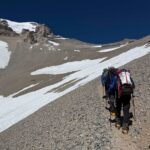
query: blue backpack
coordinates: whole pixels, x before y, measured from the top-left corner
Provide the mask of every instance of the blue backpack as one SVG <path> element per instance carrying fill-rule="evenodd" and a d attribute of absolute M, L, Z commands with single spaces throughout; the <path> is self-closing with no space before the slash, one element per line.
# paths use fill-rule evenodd
<path fill-rule="evenodd" d="M 106 89 L 109 85 L 111 78 L 110 74 L 108 69 L 104 69 L 104 70 L 101 76 L 101 82 L 103 86 L 105 86 Z"/>
<path fill-rule="evenodd" d="M 110 68 L 106 69 L 104 69 L 104 70 L 101 77 L 101 82 L 104 87 L 105 85 L 105 89 L 106 91 L 111 88 L 111 90 L 115 91 L 113 90 L 117 89 L 117 81 L 115 77 L 114 79 L 115 75 L 117 78 L 117 74 L 115 73 L 117 73 L 117 69 L 113 67 Z M 115 83 L 116 81 L 116 85 Z"/>

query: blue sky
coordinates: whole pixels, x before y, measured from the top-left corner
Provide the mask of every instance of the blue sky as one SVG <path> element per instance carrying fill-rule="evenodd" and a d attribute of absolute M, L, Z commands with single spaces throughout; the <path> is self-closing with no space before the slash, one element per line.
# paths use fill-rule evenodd
<path fill-rule="evenodd" d="M 65 37 L 75 38 L 86 42 L 95 43 L 108 43 L 112 42 L 119 41 L 125 38 L 140 38 L 146 35 L 150 34 L 150 0 L 41 0 L 1 0 L 0 4 L 0 18 L 4 18 L 16 21 L 33 21 L 46 24 L 52 29 L 55 34 L 61 35 Z"/>

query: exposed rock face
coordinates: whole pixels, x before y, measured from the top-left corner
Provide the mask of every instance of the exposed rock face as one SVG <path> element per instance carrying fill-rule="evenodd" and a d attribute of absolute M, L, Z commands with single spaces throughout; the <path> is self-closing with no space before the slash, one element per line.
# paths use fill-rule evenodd
<path fill-rule="evenodd" d="M 3 20 L 0 20 L 0 35 L 9 36 L 17 36 L 18 34 L 13 31 L 9 26 L 8 28 L 8 24 L 7 21 Z"/>
<path fill-rule="evenodd" d="M 39 25 L 36 27 L 36 31 L 35 32 L 24 29 L 22 32 L 22 34 L 24 41 L 29 43 L 32 44 L 39 42 L 43 42 L 47 40 L 49 39 L 47 38 L 51 38 L 53 37 L 53 33 L 52 32 L 49 28 L 44 25 Z"/>
<path fill-rule="evenodd" d="M 52 37 L 53 35 L 52 31 L 47 27 L 44 25 L 40 25 L 36 27 L 36 31 L 37 37 Z"/>
<path fill-rule="evenodd" d="M 22 31 L 22 34 L 24 42 L 26 42 L 32 44 L 36 43 L 37 41 L 35 38 L 34 33 L 35 35 L 35 33 L 25 29 Z"/>

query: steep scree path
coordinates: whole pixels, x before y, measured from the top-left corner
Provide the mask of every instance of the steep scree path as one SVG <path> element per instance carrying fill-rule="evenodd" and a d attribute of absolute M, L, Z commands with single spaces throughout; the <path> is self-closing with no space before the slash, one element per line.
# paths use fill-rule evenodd
<path fill-rule="evenodd" d="M 110 145 L 110 129 L 108 125 L 109 123 L 108 118 L 104 116 L 105 112 L 105 109 L 99 98 L 97 88 L 99 84 L 96 80 L 82 87 L 81 87 L 65 96 L 51 103 L 24 120 L 15 125 L 7 130 L 0 134 L 0 149 L 23 150 L 21 149 L 30 150 L 86 150 L 97 149 L 95 150 L 104 149 L 109 149 Z"/>
<path fill-rule="evenodd" d="M 150 64 L 150 53 L 149 55 L 134 61 L 129 64 L 128 63 L 125 67 L 129 68 L 135 81 L 136 86 L 135 95 L 136 96 L 134 100 L 135 102 L 135 106 L 136 120 L 135 122 L 132 118 L 132 126 L 130 126 L 130 130 L 128 135 L 124 135 L 120 133 L 122 132 L 114 128 L 113 129 L 111 133 L 112 133 L 111 144 L 114 150 L 128 150 L 126 149 L 135 150 L 150 150 L 150 72 L 149 68 Z M 131 112 L 133 112 L 133 106 L 131 102 Z"/>
<path fill-rule="evenodd" d="M 105 108 L 105 101 L 101 99 L 102 93 L 102 89 L 99 84 L 99 78 L 79 88 L 55 101 L 44 107 L 38 111 L 22 121 L 13 126 L 4 132 L 0 133 L 0 149 L 5 150 L 72 150 L 128 150 L 126 149 L 135 150 L 149 150 L 150 140 L 150 99 L 149 101 L 150 93 L 150 72 L 149 68 L 150 64 L 150 55 L 145 56 L 128 64 L 127 66 L 131 71 L 136 84 L 135 99 L 136 110 L 136 114 L 137 122 L 133 121 L 133 123 L 130 127 L 130 131 L 128 135 L 122 135 L 121 130 L 118 131 L 112 123 L 112 128 L 110 128 L 109 121 L 109 112 Z"/>

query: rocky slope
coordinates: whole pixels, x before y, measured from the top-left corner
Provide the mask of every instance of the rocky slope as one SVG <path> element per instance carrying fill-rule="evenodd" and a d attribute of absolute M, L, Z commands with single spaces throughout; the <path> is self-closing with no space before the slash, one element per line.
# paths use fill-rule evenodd
<path fill-rule="evenodd" d="M 93 150 L 124 150 L 128 149 L 133 150 L 148 150 L 150 146 L 150 136 L 149 132 L 150 128 L 149 126 L 150 122 L 149 114 L 150 116 L 150 100 L 149 102 L 150 91 L 149 87 L 150 81 L 150 73 L 149 69 L 150 63 L 150 54 L 140 59 L 134 61 L 124 66 L 132 70 L 132 74 L 134 78 L 136 85 L 135 96 L 135 105 L 137 122 L 132 119 L 132 124 L 130 127 L 130 131 L 128 135 L 122 135 L 121 131 L 119 131 L 115 128 L 113 122 L 111 129 L 109 122 L 109 112 L 105 108 L 105 102 L 101 99 L 102 93 L 101 88 L 99 84 L 99 79 L 94 80 L 86 85 L 81 87 L 44 107 L 26 119 L 2 133 L 1 132 L 0 139 L 0 145 L 1 149 L 7 149 L 16 150 L 16 149 L 37 150 L 88 150 L 86 149 Z M 131 112 L 133 110 L 131 104 Z"/>
<path fill-rule="evenodd" d="M 150 131 L 149 133 L 150 128 L 149 123 L 150 125 L 150 103 L 149 99 L 150 95 L 150 72 L 149 68 L 150 64 L 150 54 L 140 59 L 136 60 L 131 63 L 127 64 L 125 67 L 130 68 L 128 69 L 132 70 L 132 75 L 135 81 L 136 86 L 135 95 L 134 102 L 135 100 L 135 108 L 136 122 L 132 117 L 132 124 L 130 127 L 130 131 L 128 136 L 125 136 L 123 135 L 119 132 L 115 130 L 112 130 L 112 134 L 114 135 L 112 141 L 113 144 L 114 142 L 114 149 L 116 150 L 120 150 L 120 149 L 124 150 L 128 149 L 135 150 L 149 150 L 150 148 Z M 131 112 L 133 112 L 133 106 L 131 102 Z"/>
<path fill-rule="evenodd" d="M 67 150 L 65 149 L 72 150 L 97 150 L 101 149 L 124 150 L 128 149 L 135 150 L 144 150 L 149 149 L 150 137 L 149 131 L 150 129 L 149 125 L 150 107 L 149 99 L 150 93 L 150 73 L 149 69 L 150 63 L 150 54 L 141 58 L 133 61 L 125 66 L 131 70 L 136 83 L 135 99 L 137 120 L 136 122 L 132 119 L 133 123 L 130 128 L 130 132 L 128 136 L 122 135 L 121 132 L 116 130 L 112 123 L 112 128 L 110 128 L 108 119 L 110 114 L 105 109 L 105 103 L 101 98 L 102 94 L 102 90 L 99 84 L 99 78 L 79 88 L 44 107 L 22 121 L 0 133 L 0 149 L 20 150 L 23 149 L 35 150 L 39 149 L 44 150 Z M 130 49 L 145 45 L 145 47 L 150 47 L 150 36 L 148 36 L 138 40 L 124 40 L 119 42 L 103 45 L 96 45 L 83 42 L 73 39 L 64 38 L 60 36 L 56 36 L 49 28 L 44 25 L 32 22 L 24 23 L 18 23 L 2 19 L 0 19 L 0 41 L 4 42 L 8 44 L 8 50 L 11 54 L 9 64 L 4 68 L 0 68 L 0 100 L 1 104 L 5 104 L 10 97 L 9 95 L 13 94 L 21 90 L 24 90 L 15 95 L 15 99 L 37 90 L 45 88 L 50 85 L 55 85 L 64 79 L 69 75 L 77 71 L 59 74 L 51 74 L 31 75 L 31 72 L 46 67 L 60 65 L 69 62 L 79 61 L 87 59 L 92 60 L 107 57 L 103 62 L 129 51 Z M 53 89 L 56 93 L 65 90 L 71 86 L 81 81 L 82 79 L 64 84 L 57 88 Z M 6 113 L 4 116 L 0 116 L 0 122 L 2 120 L 0 127 L 0 131 L 3 126 L 3 122 L 8 114 Z M 39 98 L 35 96 L 35 101 Z M 10 122 L 17 116 L 14 116 Z"/>

